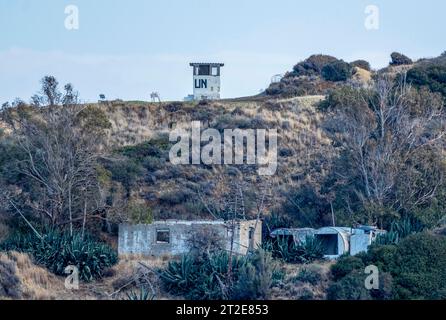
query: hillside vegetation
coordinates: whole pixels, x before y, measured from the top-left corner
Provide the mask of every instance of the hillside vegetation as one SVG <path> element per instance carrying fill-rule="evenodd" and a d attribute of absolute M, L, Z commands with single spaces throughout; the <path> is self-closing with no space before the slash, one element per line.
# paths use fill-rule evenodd
<path fill-rule="evenodd" d="M 445 54 L 437 58 L 414 61 L 399 53 L 393 53 L 389 66 L 381 70 L 372 70 L 369 63 L 363 60 L 348 62 L 327 55 L 314 55 L 299 63 L 278 82 L 256 97 L 216 101 L 151 103 L 145 102 L 104 101 L 96 104 L 81 104 L 73 85 L 67 85 L 61 90 L 56 79 L 50 76 L 43 78 L 41 91 L 27 103 L 20 100 L 2 105 L 0 123 L 0 249 L 0 295 L 12 298 L 53 297 L 51 292 L 34 293 L 29 287 L 23 270 L 34 269 L 38 275 L 44 266 L 54 274 L 39 276 L 50 292 L 53 283 L 60 283 L 66 264 L 81 266 L 83 283 L 104 283 L 105 289 L 97 298 L 113 298 L 119 296 L 126 281 L 135 289 L 141 282 L 129 281 L 129 273 L 136 272 L 135 263 L 118 261 L 115 255 L 117 228 L 120 223 L 149 223 L 158 219 L 262 218 L 264 222 L 264 241 L 269 244 L 268 232 L 277 227 L 320 227 L 335 224 L 339 226 L 374 225 L 391 231 L 370 254 L 335 264 L 317 262 L 321 254 L 314 248 L 282 248 L 280 252 L 267 247 L 244 259 L 233 259 L 224 254 L 185 257 L 180 261 L 165 261 L 157 266 L 156 273 L 163 275 L 155 281 L 162 296 L 185 296 L 200 299 L 227 298 L 325 298 L 340 299 L 435 298 L 444 297 L 443 286 L 436 285 L 434 271 L 422 269 L 417 274 L 413 254 L 406 249 L 414 242 L 420 242 L 419 250 L 429 254 L 441 251 L 444 246 L 444 235 L 432 233 L 445 225 L 446 185 L 445 181 L 446 83 Z M 278 133 L 278 165 L 273 176 L 259 176 L 256 165 L 173 165 L 169 160 L 169 133 L 175 129 L 190 130 L 192 121 L 200 121 L 201 129 L 214 128 L 221 133 L 226 129 L 276 129 Z M 388 287 L 374 294 L 348 289 L 364 280 L 358 274 L 363 264 L 370 261 L 383 264 Z M 429 287 L 419 286 L 419 291 L 408 288 L 422 276 L 431 279 Z M 209 269 L 219 266 L 215 282 L 205 282 Z M 203 279 L 185 288 L 177 280 Z M 435 268 L 444 268 L 442 257 Z M 74 298 L 69 293 L 57 292 L 67 298 Z M 377 255 L 385 249 L 386 260 Z M 148 279 L 145 273 L 138 269 L 142 279 Z M 249 296 L 240 288 L 250 287 Z M 72 249 L 60 253 L 59 247 Z M 190 274 L 175 274 L 187 269 Z M 234 275 L 228 263 L 234 263 Z"/>

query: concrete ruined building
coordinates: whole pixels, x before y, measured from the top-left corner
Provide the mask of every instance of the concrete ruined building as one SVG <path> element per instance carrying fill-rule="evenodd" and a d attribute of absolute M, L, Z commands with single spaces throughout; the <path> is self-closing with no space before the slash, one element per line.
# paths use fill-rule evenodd
<path fill-rule="evenodd" d="M 191 242 L 194 237 L 199 234 L 209 235 L 207 234 L 217 235 L 221 241 L 223 249 L 230 251 L 232 242 L 232 251 L 237 254 L 244 255 L 250 250 L 255 249 L 262 244 L 262 221 L 258 220 L 245 220 L 229 221 L 217 220 L 213 221 L 197 220 L 192 221 L 178 220 L 167 220 L 165 221 L 155 221 L 154 223 L 146 225 L 137 225 L 121 224 L 119 227 L 119 236 L 118 251 L 119 255 L 132 255 L 155 256 L 171 255 L 174 256 L 187 253 L 191 248 Z"/>
<path fill-rule="evenodd" d="M 193 67 L 193 100 L 216 100 L 220 99 L 221 81 L 220 82 L 221 68 L 225 65 L 222 63 L 190 63 L 190 66 Z"/>
<path fill-rule="evenodd" d="M 369 226 L 359 226 L 355 228 L 345 227 L 324 227 L 319 229 L 307 228 L 285 228 L 274 230 L 270 235 L 274 238 L 279 237 L 292 239 L 296 243 L 303 243 L 309 236 L 315 238 L 320 241 L 324 251 L 324 257 L 328 259 L 335 259 L 344 254 L 356 255 L 361 252 L 366 252 L 370 246 L 379 234 L 384 234 L 385 230 L 380 230 L 375 227 Z"/>

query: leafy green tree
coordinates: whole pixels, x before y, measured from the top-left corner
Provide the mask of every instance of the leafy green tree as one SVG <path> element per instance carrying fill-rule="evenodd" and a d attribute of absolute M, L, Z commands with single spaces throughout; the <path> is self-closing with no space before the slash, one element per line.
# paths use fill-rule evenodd
<path fill-rule="evenodd" d="M 338 82 L 347 80 L 352 77 L 353 71 L 352 66 L 349 64 L 341 60 L 337 60 L 339 61 L 335 61 L 328 64 L 323 67 L 321 73 L 323 78 L 328 81 Z"/>
<path fill-rule="evenodd" d="M 413 63 L 413 61 L 408 57 L 402 54 L 397 52 L 393 52 L 391 55 L 391 60 L 390 65 L 394 66 L 405 65 L 409 65 Z"/>

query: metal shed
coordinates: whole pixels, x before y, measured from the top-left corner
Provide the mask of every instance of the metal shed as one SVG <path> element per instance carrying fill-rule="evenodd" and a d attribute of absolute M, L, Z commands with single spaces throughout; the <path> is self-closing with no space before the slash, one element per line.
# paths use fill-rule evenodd
<path fill-rule="evenodd" d="M 316 239 L 317 239 L 321 242 L 324 249 L 324 257 L 330 259 L 334 259 L 350 251 L 350 237 L 352 233 L 352 228 L 344 227 L 323 227 L 325 228 L 318 229 L 315 234 Z"/>

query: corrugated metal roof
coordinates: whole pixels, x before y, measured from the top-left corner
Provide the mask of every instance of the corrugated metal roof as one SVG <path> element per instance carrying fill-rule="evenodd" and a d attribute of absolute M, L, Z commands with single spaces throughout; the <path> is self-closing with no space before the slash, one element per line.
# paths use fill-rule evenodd
<path fill-rule="evenodd" d="M 314 233 L 315 231 L 315 229 L 311 228 L 279 228 L 281 229 L 276 229 L 269 234 L 274 237 L 278 235 L 283 235 L 281 236 L 290 235 L 294 235 L 304 233 Z"/>
<path fill-rule="evenodd" d="M 318 229 L 316 232 L 316 234 L 334 233 L 347 234 L 351 234 L 353 230 L 353 228 L 347 227 L 325 227 Z"/>
<path fill-rule="evenodd" d="M 190 66 L 208 65 L 214 66 L 218 66 L 223 67 L 224 65 L 224 63 L 217 63 L 201 62 L 194 62 L 189 64 L 191 65 Z"/>

